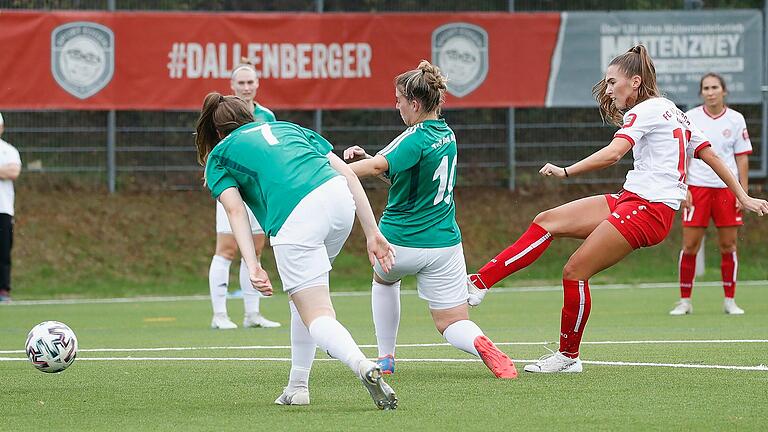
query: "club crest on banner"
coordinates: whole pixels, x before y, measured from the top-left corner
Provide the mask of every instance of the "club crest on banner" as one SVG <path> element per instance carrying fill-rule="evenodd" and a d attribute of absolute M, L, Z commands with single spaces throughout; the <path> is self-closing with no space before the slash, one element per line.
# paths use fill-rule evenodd
<path fill-rule="evenodd" d="M 466 23 L 451 23 L 438 27 L 432 34 L 432 60 L 441 70 L 448 79 L 447 89 L 449 93 L 457 97 L 463 97 L 478 88 L 486 78 L 488 71 L 488 33 L 481 27 Z"/>
<path fill-rule="evenodd" d="M 85 99 L 95 94 L 105 87 L 113 77 L 114 69 L 114 34 L 108 27 L 90 22 L 72 22 L 56 27 L 51 34 L 51 71 L 56 82 L 65 90 L 79 99 Z"/>

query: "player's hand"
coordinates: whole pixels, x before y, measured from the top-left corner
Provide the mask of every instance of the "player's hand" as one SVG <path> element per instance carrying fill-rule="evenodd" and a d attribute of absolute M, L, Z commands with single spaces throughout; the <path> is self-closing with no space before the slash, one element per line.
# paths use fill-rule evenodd
<path fill-rule="evenodd" d="M 687 193 L 686 198 L 681 204 L 682 210 L 687 210 L 693 207 L 693 203 L 692 194 L 690 190 L 688 190 Z M 738 205 L 738 201 L 737 199 L 737 203 Z"/>
<path fill-rule="evenodd" d="M 546 163 L 540 170 L 539 173 L 543 176 L 554 176 L 560 178 L 565 178 L 566 176 L 564 168 L 555 165 L 550 163 Z"/>
<path fill-rule="evenodd" d="M 267 273 L 263 268 L 259 267 L 258 269 L 250 272 L 250 279 L 253 286 L 258 291 L 265 296 L 271 296 L 273 293 L 273 288 L 271 282 Z"/>
<path fill-rule="evenodd" d="M 367 248 L 370 262 L 373 267 L 376 261 L 379 262 L 384 272 L 389 272 L 394 264 L 395 260 L 395 250 L 379 231 L 376 234 L 367 239 Z"/>
<path fill-rule="evenodd" d="M 750 211 L 757 213 L 759 216 L 768 215 L 768 201 L 751 197 L 747 197 L 741 203 L 743 208 Z"/>
<path fill-rule="evenodd" d="M 344 150 L 343 154 L 343 158 L 347 163 L 353 162 L 364 159 L 370 158 L 370 155 L 367 154 L 364 149 L 358 146 L 353 146 Z"/>

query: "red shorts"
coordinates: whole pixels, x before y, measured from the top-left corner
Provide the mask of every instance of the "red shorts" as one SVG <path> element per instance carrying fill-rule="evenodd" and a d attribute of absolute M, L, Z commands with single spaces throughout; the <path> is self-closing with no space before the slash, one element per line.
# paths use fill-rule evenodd
<path fill-rule="evenodd" d="M 670 231 L 673 223 L 675 210 L 663 203 L 652 203 L 629 191 L 623 191 L 617 194 L 606 194 L 605 197 L 608 203 L 611 214 L 606 220 L 613 224 L 634 249 L 653 246 L 664 240 Z"/>
<path fill-rule="evenodd" d="M 689 186 L 688 190 L 692 193 L 692 205 L 690 209 L 684 209 L 682 214 L 684 227 L 707 227 L 709 223 L 710 218 L 713 219 L 716 227 L 720 227 L 739 226 L 743 225 L 742 218 L 742 212 L 736 208 L 736 196 L 727 188 L 716 188 L 693 186 Z"/>

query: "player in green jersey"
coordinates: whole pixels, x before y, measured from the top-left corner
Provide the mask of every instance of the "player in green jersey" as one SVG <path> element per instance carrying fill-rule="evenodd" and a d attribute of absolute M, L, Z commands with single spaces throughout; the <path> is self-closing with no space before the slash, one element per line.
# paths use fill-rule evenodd
<path fill-rule="evenodd" d="M 370 261 L 388 270 L 394 262 L 394 251 L 377 227 L 369 202 L 358 179 L 345 163 L 332 153 L 332 145 L 317 133 L 288 122 L 254 123 L 251 112 L 243 101 L 236 97 L 211 93 L 206 97 L 197 126 L 196 144 L 199 162 L 205 166 L 205 181 L 213 196 L 223 204 L 240 250 L 249 270 L 253 286 L 266 296 L 273 294 L 269 277 L 257 259 L 245 207 L 250 208 L 270 239 L 284 291 L 289 294 L 291 314 L 291 346 L 292 364 L 288 385 L 274 403 L 284 405 L 309 405 L 308 379 L 317 346 L 352 369 L 367 389 L 379 409 L 396 409 L 397 401 L 394 392 L 381 378 L 381 367 L 365 357 L 346 328 L 337 321 L 329 293 L 329 273 L 332 263 L 351 231 L 356 213 L 365 234 Z"/>
<path fill-rule="evenodd" d="M 221 203 L 216 203 L 216 246 L 209 270 L 209 287 L 214 315 L 210 326 L 215 329 L 234 329 L 238 326 L 229 319 L 226 305 L 228 292 L 230 265 L 237 252 L 237 245 L 227 218 L 226 213 Z M 244 58 L 241 63 L 233 69 L 230 86 L 235 96 L 243 99 L 252 112 L 257 124 L 276 120 L 273 112 L 254 101 L 259 85 L 259 80 L 254 66 Z M 262 327 L 267 328 L 280 327 L 280 323 L 268 319 L 260 313 L 261 294 L 251 286 L 246 263 L 241 259 L 239 272 L 240 292 L 243 298 L 245 312 L 242 327 Z M 249 209 L 248 214 L 251 224 L 253 239 L 257 256 L 260 259 L 266 240 L 263 230 Z"/>
<path fill-rule="evenodd" d="M 360 147 L 350 147 L 343 153 L 346 160 L 357 160 L 349 166 L 359 177 L 385 175 L 391 180 L 388 202 L 380 222 L 381 233 L 395 246 L 397 261 L 390 271 L 375 265 L 372 286 L 372 307 L 379 352 L 379 363 L 385 373 L 393 373 L 396 338 L 400 316 L 399 292 L 401 278 L 407 275 L 416 275 L 419 296 L 427 301 L 437 329 L 452 346 L 481 358 L 498 378 L 517 378 L 517 372 L 511 359 L 494 345 L 474 322 L 469 319 L 466 269 L 459 228 L 456 222 L 453 195 L 457 164 L 457 147 L 454 133 L 440 116 L 447 81 L 438 68 L 423 60 L 417 68 L 399 75 L 395 80 L 396 107 L 408 128 L 375 156 L 370 156 Z"/>

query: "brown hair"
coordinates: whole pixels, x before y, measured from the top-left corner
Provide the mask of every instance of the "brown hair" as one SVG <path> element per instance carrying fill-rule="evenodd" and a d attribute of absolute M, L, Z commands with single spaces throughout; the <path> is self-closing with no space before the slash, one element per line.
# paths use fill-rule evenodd
<path fill-rule="evenodd" d="M 642 102 L 653 97 L 660 97 L 661 93 L 658 88 L 656 80 L 656 71 L 652 60 L 648 53 L 647 48 L 641 44 L 633 47 L 623 54 L 616 57 L 610 62 L 608 66 L 616 65 L 621 72 L 626 76 L 631 78 L 636 75 L 641 78 L 641 83 L 638 89 L 638 96 L 632 105 Z M 607 83 L 604 78 L 593 86 L 592 93 L 599 106 L 601 117 L 609 122 L 619 126 L 623 124 L 623 111 L 617 108 L 611 98 L 605 94 Z"/>
<path fill-rule="evenodd" d="M 439 116 L 441 106 L 445 101 L 445 97 L 447 78 L 443 76 L 439 68 L 426 60 L 422 60 L 416 69 L 405 72 L 397 76 L 394 81 L 395 84 L 406 99 L 411 100 L 417 100 L 421 103 L 423 111 L 429 113 L 436 111 Z"/>
<path fill-rule="evenodd" d="M 243 100 L 235 96 L 224 96 L 216 92 L 212 92 L 205 97 L 201 113 L 196 125 L 196 131 L 195 142 L 197 150 L 197 161 L 204 166 L 210 153 L 214 147 L 221 139 L 218 134 L 223 138 L 242 125 L 255 121 L 252 114 Z"/>
<path fill-rule="evenodd" d="M 727 92 L 727 88 L 726 83 L 724 79 L 721 75 L 718 74 L 713 72 L 709 72 L 703 76 L 702 77 L 700 81 L 700 90 L 699 94 L 701 95 L 703 90 L 703 83 L 706 78 L 710 77 L 718 79 L 719 82 L 724 92 Z"/>

